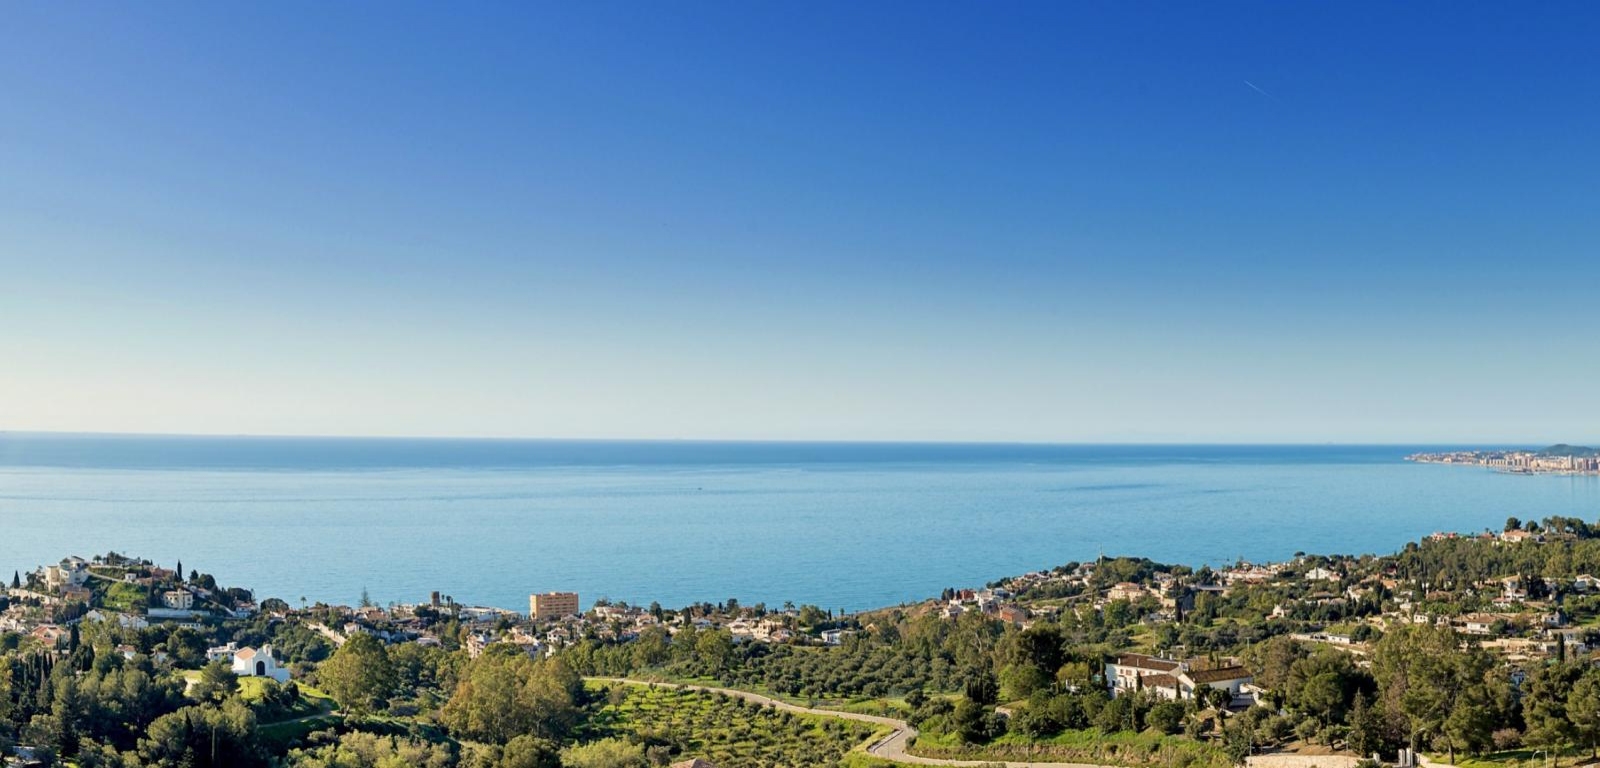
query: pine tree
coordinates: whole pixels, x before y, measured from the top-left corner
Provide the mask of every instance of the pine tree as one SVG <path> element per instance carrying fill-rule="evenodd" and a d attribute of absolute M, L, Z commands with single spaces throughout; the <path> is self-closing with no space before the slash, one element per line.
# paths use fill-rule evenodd
<path fill-rule="evenodd" d="M 1370 707 L 1365 696 L 1357 694 L 1348 720 L 1350 728 L 1347 739 L 1348 746 L 1361 757 L 1366 758 L 1383 751 L 1385 743 L 1381 713 Z"/>
<path fill-rule="evenodd" d="M 18 589 L 21 587 L 20 572 L 18 571 L 14 571 L 13 578 L 11 582 L 11 589 Z"/>
<path fill-rule="evenodd" d="M 182 580 L 184 571 L 182 563 L 180 558 L 177 562 L 176 568 L 174 572 L 177 579 Z"/>

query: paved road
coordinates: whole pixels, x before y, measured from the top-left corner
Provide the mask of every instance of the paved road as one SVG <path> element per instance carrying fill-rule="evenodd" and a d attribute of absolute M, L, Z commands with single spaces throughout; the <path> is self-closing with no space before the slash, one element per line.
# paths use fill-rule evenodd
<path fill-rule="evenodd" d="M 932 758 L 913 755 L 906 751 L 909 741 L 917 736 L 917 730 L 905 721 L 893 718 L 834 710 L 803 707 L 746 691 L 702 685 L 666 683 L 626 678 L 591 677 L 587 679 L 599 682 L 646 686 L 653 685 L 660 687 L 729 695 L 762 705 L 771 705 L 780 710 L 797 713 L 847 719 L 891 728 L 890 734 L 869 744 L 865 750 L 873 756 L 890 761 L 909 764 L 976 767 L 983 766 L 1005 766 L 1009 768 L 1107 768 L 1103 766 L 1078 763 L 1006 761 L 976 761 Z"/>

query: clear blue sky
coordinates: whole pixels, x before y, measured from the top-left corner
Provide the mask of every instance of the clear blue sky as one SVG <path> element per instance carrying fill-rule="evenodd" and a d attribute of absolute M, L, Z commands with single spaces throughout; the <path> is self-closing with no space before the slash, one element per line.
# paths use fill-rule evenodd
<path fill-rule="evenodd" d="M 0 14 L 0 428 L 17 430 L 785 439 L 1307 441 L 1576 441 L 1600 439 L 1593 415 L 1600 379 L 1600 10 L 1591 4 L 1333 3 L 403 3 L 141 4 L 9 3 Z"/>

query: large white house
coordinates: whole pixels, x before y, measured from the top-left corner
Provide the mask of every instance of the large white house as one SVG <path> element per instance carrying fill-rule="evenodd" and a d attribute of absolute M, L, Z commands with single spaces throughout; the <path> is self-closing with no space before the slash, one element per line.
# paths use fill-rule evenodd
<path fill-rule="evenodd" d="M 66 586 L 81 586 L 87 582 L 90 576 L 88 568 L 88 562 L 79 557 L 74 556 L 63 559 L 58 565 L 49 566 L 45 571 L 45 580 L 48 586 L 55 588 Z"/>
<path fill-rule="evenodd" d="M 1105 673 L 1106 680 L 1114 695 L 1140 690 L 1144 688 L 1144 678 L 1155 676 L 1169 677 L 1183 669 L 1183 663 L 1176 660 L 1131 653 L 1120 654 L 1116 660 L 1106 664 Z"/>
<path fill-rule="evenodd" d="M 287 682 L 290 676 L 289 671 L 279 667 L 272 653 L 271 644 L 266 644 L 259 649 L 248 647 L 237 650 L 233 653 L 231 668 L 234 673 L 242 677 L 268 677 L 280 683 Z"/>
<path fill-rule="evenodd" d="M 1195 699 L 1197 690 L 1204 688 L 1228 690 L 1237 704 L 1248 696 L 1246 686 L 1252 682 L 1252 676 L 1244 667 L 1232 665 L 1195 669 L 1201 662 L 1193 663 L 1138 654 L 1126 653 L 1106 665 L 1105 674 L 1113 695 L 1122 695 L 1139 691 L 1147 691 L 1167 699 Z"/>

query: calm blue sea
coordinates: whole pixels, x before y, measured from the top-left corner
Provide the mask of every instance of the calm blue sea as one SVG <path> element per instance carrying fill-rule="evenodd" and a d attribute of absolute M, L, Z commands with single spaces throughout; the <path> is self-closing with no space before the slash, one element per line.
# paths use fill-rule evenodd
<path fill-rule="evenodd" d="M 677 606 L 693 601 L 796 602 L 853 610 L 925 598 L 948 586 L 978 585 L 994 578 L 1110 553 L 1192 564 L 1286 558 L 1297 552 L 1390 552 L 1432 531 L 1497 528 L 1508 515 L 1600 517 L 1600 478 L 1510 475 L 1477 469 L 1406 463 L 1403 455 L 1436 446 L 985 445 L 126 437 L 0 434 L 0 572 L 114 549 L 213 573 L 225 583 L 255 588 L 258 595 L 354 603 L 365 586 L 379 602 L 420 600 L 435 588 L 464 602 L 524 609 L 530 591 L 577 590 L 586 604 L 599 597 Z"/>

